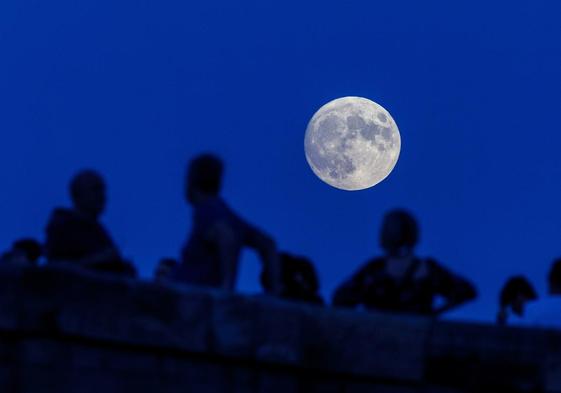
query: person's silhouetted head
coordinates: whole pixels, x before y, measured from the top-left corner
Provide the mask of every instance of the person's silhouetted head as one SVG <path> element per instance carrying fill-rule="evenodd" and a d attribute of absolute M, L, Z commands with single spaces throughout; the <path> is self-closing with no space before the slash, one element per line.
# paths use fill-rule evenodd
<path fill-rule="evenodd" d="M 14 242 L 10 250 L 0 256 L 0 261 L 14 266 L 33 266 L 37 265 L 39 259 L 42 254 L 42 247 L 40 243 L 33 239 L 29 238 L 24 238 Z"/>
<path fill-rule="evenodd" d="M 511 307 L 512 312 L 520 316 L 524 315 L 524 307 L 526 302 L 536 300 L 537 298 L 537 293 L 529 281 L 524 276 L 514 276 L 507 281 L 500 293 L 500 304 L 501 308 Z"/>
<path fill-rule="evenodd" d="M 319 282 L 316 271 L 312 262 L 308 258 L 292 255 L 284 252 L 279 254 L 281 276 L 283 291 L 280 296 L 289 299 L 319 304 L 323 302 L 319 294 Z M 261 285 L 268 293 L 271 289 L 270 276 L 266 270 L 263 270 L 260 277 Z"/>
<path fill-rule="evenodd" d="M 187 172 L 186 187 L 186 198 L 189 203 L 196 204 L 208 197 L 217 196 L 220 192 L 222 184 L 222 179 L 224 168 L 222 160 L 216 156 L 211 154 L 203 154 L 196 157 L 189 163 L 189 167 Z"/>
<path fill-rule="evenodd" d="M 409 255 L 413 250 L 418 241 L 419 231 L 417 223 L 415 219 L 411 214 L 404 210 L 392 210 L 386 214 L 383 220 L 380 237 L 380 245 L 389 255 L 396 256 L 400 256 Z"/>
<path fill-rule="evenodd" d="M 43 252 L 42 246 L 39 242 L 34 239 L 29 238 L 26 238 L 15 241 L 12 247 L 13 250 L 22 253 L 25 257 L 28 262 L 34 265 L 37 264 L 38 259 L 40 258 Z"/>
<path fill-rule="evenodd" d="M 82 213 L 93 218 L 96 218 L 103 213 L 106 205 L 106 188 L 105 183 L 101 175 L 95 171 L 91 170 L 84 170 L 75 175 L 71 181 L 70 186 L 70 193 L 75 209 Z"/>
<path fill-rule="evenodd" d="M 550 270 L 548 277 L 549 289 L 549 293 L 552 294 L 561 295 L 561 258 L 554 261 Z"/>

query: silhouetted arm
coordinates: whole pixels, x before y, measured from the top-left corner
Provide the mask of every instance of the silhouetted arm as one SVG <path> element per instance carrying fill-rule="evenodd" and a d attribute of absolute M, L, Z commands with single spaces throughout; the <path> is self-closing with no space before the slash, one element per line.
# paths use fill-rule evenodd
<path fill-rule="evenodd" d="M 446 303 L 432 312 L 436 315 L 440 315 L 458 306 L 474 299 L 477 297 L 477 292 L 474 286 L 467 280 L 449 271 L 435 262 L 431 260 L 431 273 L 433 276 L 435 287 L 435 291 L 446 299 Z"/>
<path fill-rule="evenodd" d="M 272 295 L 280 295 L 282 291 L 282 285 L 280 269 L 280 261 L 276 245 L 272 238 L 255 228 L 248 226 L 245 241 L 247 246 L 253 248 L 258 254 L 263 264 L 264 271 L 269 275 L 269 281 L 271 284 L 270 290 Z"/>

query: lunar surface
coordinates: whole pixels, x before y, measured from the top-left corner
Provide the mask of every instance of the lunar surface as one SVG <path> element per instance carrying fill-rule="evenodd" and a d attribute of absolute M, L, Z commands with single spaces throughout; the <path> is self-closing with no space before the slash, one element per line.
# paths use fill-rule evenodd
<path fill-rule="evenodd" d="M 372 101 L 361 97 L 345 97 L 331 101 L 319 109 L 309 122 L 305 137 L 305 151 L 307 160 L 314 173 L 323 181 L 336 188 L 350 191 L 366 189 L 379 183 L 389 175 L 397 163 L 401 147 L 401 140 L 398 128 L 393 118 L 383 107 Z"/>

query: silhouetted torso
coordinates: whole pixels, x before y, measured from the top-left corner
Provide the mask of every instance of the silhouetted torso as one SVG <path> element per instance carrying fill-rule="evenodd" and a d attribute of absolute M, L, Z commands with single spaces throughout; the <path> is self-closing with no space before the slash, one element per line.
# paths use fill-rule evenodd
<path fill-rule="evenodd" d="M 47 238 L 45 246 L 46 256 L 49 262 L 54 262 L 61 261 L 68 262 L 77 261 L 108 249 L 116 249 L 115 244 L 103 226 L 96 220 L 87 218 L 71 209 L 57 208 L 53 213 L 47 226 Z"/>
<path fill-rule="evenodd" d="M 436 296 L 439 295 L 450 300 L 463 301 L 475 298 L 475 290 L 469 282 L 453 274 L 432 259 L 421 260 L 415 257 L 407 270 L 401 278 L 397 278 L 388 273 L 387 258 L 375 258 L 369 262 L 355 274 L 337 290 L 334 299 L 334 305 L 350 307 L 360 305 L 377 310 L 426 315 L 434 314 L 433 304 Z"/>
<path fill-rule="evenodd" d="M 264 237 L 261 232 L 246 222 L 233 212 L 221 198 L 213 197 L 194 207 L 193 228 L 190 236 L 182 252 L 181 263 L 175 274 L 175 280 L 191 284 L 214 287 L 219 287 L 223 284 L 222 257 L 219 252 L 224 252 L 224 248 L 219 247 L 217 243 L 225 241 L 216 237 L 228 237 L 227 244 L 228 259 L 238 261 L 241 250 L 244 246 L 255 248 Z M 237 275 L 238 263 L 233 268 L 233 275 Z"/>

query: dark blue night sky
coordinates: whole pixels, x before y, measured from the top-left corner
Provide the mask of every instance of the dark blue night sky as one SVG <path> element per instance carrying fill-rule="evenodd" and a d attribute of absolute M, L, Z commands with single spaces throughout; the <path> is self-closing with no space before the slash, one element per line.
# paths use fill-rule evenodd
<path fill-rule="evenodd" d="M 526 273 L 543 294 L 546 273 L 553 258 L 561 254 L 561 23 L 561 5 L 556 2 L 493 2 L 344 1 L 248 1 L 72 1 L 4 0 L 0 2 L 0 125 L 1 139 L 0 247 L 7 248 L 13 239 L 28 235 L 41 237 L 52 207 L 68 204 L 67 181 L 76 170 L 92 166 L 107 175 L 110 203 L 104 220 L 126 256 L 133 259 L 147 278 L 161 256 L 176 256 L 190 228 L 190 210 L 182 198 L 183 175 L 188 158 L 207 150 L 220 154 L 228 164 L 224 194 L 236 210 L 274 236 L 282 249 L 312 257 L 319 269 L 325 295 L 369 257 L 379 252 L 378 227 L 383 214 L 388 208 L 405 207 L 417 214 L 423 230 L 419 254 L 432 256 L 477 283 L 479 300 L 455 312 L 454 317 L 493 321 L 497 307 L 497 293 L 506 278 L 513 273 Z M 304 130 L 314 111 L 331 99 L 349 95 L 365 96 L 388 108 L 400 128 L 403 146 L 400 160 L 391 176 L 375 188 L 360 192 L 334 190 L 315 177 L 306 162 L 303 149 Z M 239 284 L 241 291 L 257 291 L 257 257 L 247 252 Z"/>

